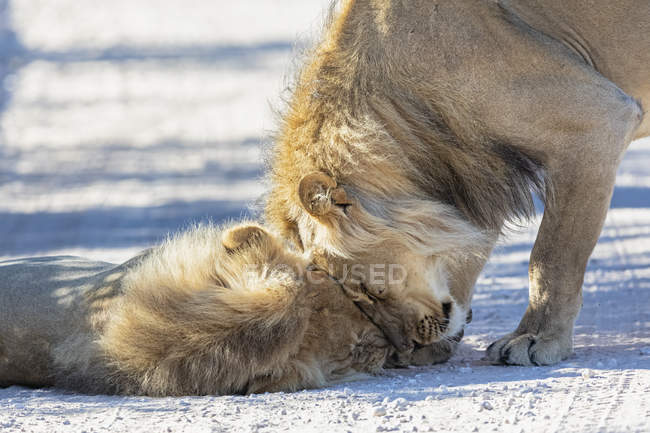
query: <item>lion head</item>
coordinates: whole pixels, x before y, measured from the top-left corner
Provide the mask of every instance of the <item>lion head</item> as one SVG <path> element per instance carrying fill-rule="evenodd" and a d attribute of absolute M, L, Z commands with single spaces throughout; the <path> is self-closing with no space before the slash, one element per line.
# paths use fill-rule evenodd
<path fill-rule="evenodd" d="M 532 190 L 542 198 L 547 187 L 543 167 L 544 155 L 518 149 L 502 137 L 495 134 L 475 116 L 471 102 L 461 96 L 453 84 L 437 79 L 426 63 L 414 61 L 411 45 L 393 34 L 387 38 L 385 25 L 391 13 L 385 7 L 362 2 L 344 2 L 328 23 L 320 42 L 311 50 L 295 79 L 269 157 L 269 191 L 265 206 L 266 219 L 335 276 L 371 300 L 380 299 L 408 306 L 416 319 L 406 333 L 414 343 L 425 344 L 459 335 L 466 320 L 475 279 L 505 222 L 534 214 Z"/>
<path fill-rule="evenodd" d="M 356 297 L 358 305 L 376 322 L 399 349 L 429 344 L 456 336 L 462 331 L 469 309 L 466 299 L 456 299 L 451 295 L 448 277 L 448 269 L 458 259 L 485 241 L 482 232 L 461 218 L 454 209 L 442 203 L 406 196 L 388 197 L 372 187 L 379 183 L 394 186 L 390 178 L 372 179 L 365 176 L 352 175 L 342 182 L 321 171 L 308 173 L 293 185 L 275 184 L 266 204 L 267 221 L 281 229 L 312 257 L 313 262 L 341 281 Z M 276 183 L 283 178 L 275 177 Z"/>

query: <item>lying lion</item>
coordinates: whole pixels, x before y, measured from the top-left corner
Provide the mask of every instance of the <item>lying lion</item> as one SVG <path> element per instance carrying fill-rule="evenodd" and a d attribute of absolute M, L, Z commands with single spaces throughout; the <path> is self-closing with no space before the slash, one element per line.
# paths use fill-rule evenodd
<path fill-rule="evenodd" d="M 380 329 L 367 318 L 335 280 L 310 265 L 309 261 L 285 249 L 278 239 L 257 225 L 247 223 L 222 230 L 211 226 L 194 229 L 138 256 L 119 266 L 72 257 L 42 257 L 0 263 L 0 385 L 56 386 L 88 393 L 134 394 L 155 396 L 258 393 L 268 391 L 289 391 L 320 386 L 364 373 L 378 372 L 393 350 Z"/>

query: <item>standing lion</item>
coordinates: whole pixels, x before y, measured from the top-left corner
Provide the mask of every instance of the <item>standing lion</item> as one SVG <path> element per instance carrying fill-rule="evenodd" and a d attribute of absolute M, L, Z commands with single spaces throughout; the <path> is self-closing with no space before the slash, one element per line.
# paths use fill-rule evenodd
<path fill-rule="evenodd" d="M 71 257 L 46 257 L 0 262 L 0 385 L 57 386 L 87 393 L 134 394 L 156 396 L 255 393 L 316 387 L 380 370 L 393 349 L 380 330 L 360 310 L 337 282 L 311 265 L 309 261 L 285 249 L 279 240 L 260 226 L 245 223 L 222 230 L 211 226 L 194 229 L 119 266 Z"/>
<path fill-rule="evenodd" d="M 433 296 L 437 319 L 450 318 L 441 343 L 416 351 L 417 362 L 444 361 L 455 347 L 450 337 L 460 334 L 470 307 L 474 283 L 504 226 L 534 213 L 533 192 L 545 200 L 545 212 L 529 262 L 530 302 L 518 328 L 488 347 L 488 358 L 495 362 L 524 365 L 555 363 L 571 355 L 574 322 L 581 307 L 583 274 L 603 224 L 613 190 L 616 170 L 630 141 L 650 134 L 650 123 L 640 104 L 650 104 L 650 1 L 640 0 L 343 0 L 298 78 L 271 154 L 270 187 L 265 210 L 267 222 L 295 241 L 298 246 L 317 255 L 322 266 L 344 280 L 351 266 L 363 266 L 367 277 L 356 289 L 376 298 Z M 408 276 L 399 284 L 374 283 L 370 277 L 376 266 L 400 265 Z"/>

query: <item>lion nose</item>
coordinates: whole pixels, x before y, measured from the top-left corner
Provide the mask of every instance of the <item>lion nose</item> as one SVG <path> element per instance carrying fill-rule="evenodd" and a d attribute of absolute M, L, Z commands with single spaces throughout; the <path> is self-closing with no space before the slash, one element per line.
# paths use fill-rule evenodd
<path fill-rule="evenodd" d="M 442 304 L 442 308 L 443 314 L 446 320 L 448 321 L 450 317 L 450 315 L 452 308 L 452 303 L 450 302 L 446 302 Z"/>
<path fill-rule="evenodd" d="M 442 310 L 444 318 L 440 322 L 440 332 L 445 332 L 447 329 L 449 324 L 451 311 L 452 309 L 452 303 L 450 302 L 444 302 L 446 303 L 442 303 Z"/>

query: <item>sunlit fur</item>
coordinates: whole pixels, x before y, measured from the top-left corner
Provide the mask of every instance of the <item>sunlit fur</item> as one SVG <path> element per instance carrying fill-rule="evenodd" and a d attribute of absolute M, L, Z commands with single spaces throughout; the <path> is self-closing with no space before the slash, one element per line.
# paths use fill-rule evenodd
<path fill-rule="evenodd" d="M 303 176 L 314 171 L 322 171 L 344 185 L 348 194 L 357 200 L 357 214 L 344 235 L 322 235 L 317 239 L 341 254 L 352 256 L 368 247 L 382 243 L 387 234 L 421 253 L 432 254 L 477 243 L 483 230 L 500 230 L 504 220 L 527 215 L 533 210 L 531 187 L 541 195 L 545 194 L 543 173 L 539 159 L 491 136 L 471 114 L 471 107 L 456 95 L 451 86 L 435 80 L 423 82 L 415 78 L 405 50 L 399 50 L 400 41 L 385 34 L 388 16 L 395 13 L 389 1 L 345 0 L 327 25 L 321 41 L 306 58 L 306 63 L 298 75 L 270 154 L 270 189 L 265 210 L 269 220 L 294 233 L 307 222 L 300 219 L 306 214 L 296 203 L 296 187 Z M 345 219 L 334 216 L 314 222 L 323 225 L 345 225 Z M 391 26 L 400 27 L 399 16 L 393 16 Z"/>
<path fill-rule="evenodd" d="M 513 148 L 486 133 L 480 123 L 470 117 L 470 107 L 454 97 L 454 90 L 439 82 L 413 80 L 397 43 L 386 36 L 385 28 L 390 2 L 344 1 L 327 27 L 322 40 L 310 54 L 297 79 L 269 157 L 269 190 L 265 204 L 266 221 L 306 250 L 322 249 L 330 259 L 345 259 L 349 263 L 397 263 L 407 266 L 425 261 L 424 266 L 434 267 L 484 253 L 506 219 L 528 215 L 532 208 L 531 188 L 544 192 L 543 172 L 537 159 Z M 325 173 L 344 189 L 351 202 L 346 208 L 333 207 L 328 214 L 312 216 L 301 205 L 297 192 L 301 179 L 312 171 Z M 409 286 L 394 287 L 403 299 L 411 296 L 428 297 L 437 304 L 447 301 L 434 293 L 449 293 L 446 287 L 431 287 L 441 281 L 409 278 Z M 460 331 L 468 305 L 458 305 L 451 321 L 460 325 L 449 329 L 450 333 Z M 462 303 L 471 297 L 468 293 Z"/>
<path fill-rule="evenodd" d="M 631 139 L 649 135 L 650 123 L 640 104 L 650 103 L 648 80 L 648 1 L 633 0 L 608 1 L 515 0 L 485 1 L 469 0 L 342 0 L 325 30 L 322 41 L 309 53 L 292 89 L 270 156 L 270 189 L 266 204 L 266 219 L 308 250 L 323 248 L 326 259 L 369 264 L 394 262 L 407 266 L 447 267 L 449 291 L 460 311 L 467 310 L 476 278 L 503 228 L 532 214 L 534 192 L 545 202 L 544 215 L 530 259 L 529 306 L 517 329 L 487 350 L 491 361 L 526 365 L 555 363 L 571 354 L 573 324 L 580 309 L 584 271 L 603 224 L 614 185 L 616 169 Z M 330 176 L 339 196 L 344 189 L 350 206 L 332 207 L 331 213 L 314 215 L 300 205 L 296 191 L 303 176 L 317 173 Z M 410 277 L 406 284 L 390 289 L 408 300 L 416 290 L 441 302 L 447 293 L 439 282 Z M 428 263 L 423 262 L 422 254 L 432 254 Z M 371 291 L 381 291 L 383 287 L 367 287 Z"/>
<path fill-rule="evenodd" d="M 309 262 L 287 250 L 277 238 L 257 225 L 247 224 L 223 230 L 212 226 L 203 226 L 174 237 L 119 267 L 110 269 L 90 278 L 93 285 L 80 296 L 75 311 L 61 312 L 79 323 L 80 329 L 70 335 L 53 336 L 46 346 L 34 346 L 35 336 L 9 329 L 10 324 L 0 323 L 0 386 L 21 383 L 36 386 L 53 385 L 91 393 L 141 394 L 154 396 L 250 393 L 269 391 L 289 391 L 320 386 L 380 370 L 389 352 L 389 346 L 380 330 L 370 322 L 344 293 L 340 285 L 321 272 L 307 270 Z M 10 377 L 16 365 L 32 362 L 34 370 L 44 371 L 41 378 Z M 57 275 L 49 275 L 48 280 L 57 279 Z"/>

